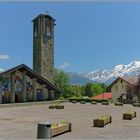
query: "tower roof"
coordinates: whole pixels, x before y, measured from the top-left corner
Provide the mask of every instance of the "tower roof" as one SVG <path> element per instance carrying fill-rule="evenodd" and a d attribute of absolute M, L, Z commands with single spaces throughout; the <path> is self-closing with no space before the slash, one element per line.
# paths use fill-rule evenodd
<path fill-rule="evenodd" d="M 56 20 L 56 19 L 51 16 L 47 14 L 41 14 L 39 15 L 32 20 L 33 23 L 36 19 L 37 19 L 41 17 L 46 17 L 50 19 L 51 21 L 52 19 L 54 23 Z"/>

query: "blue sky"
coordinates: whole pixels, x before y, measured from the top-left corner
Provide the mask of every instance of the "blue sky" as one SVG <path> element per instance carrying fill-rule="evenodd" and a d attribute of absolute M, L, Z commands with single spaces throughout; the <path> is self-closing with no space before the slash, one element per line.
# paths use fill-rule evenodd
<path fill-rule="evenodd" d="M 19 64 L 24 63 L 32 68 L 32 25 L 31 20 L 36 16 L 47 11 L 56 19 L 55 36 L 55 67 L 59 68 L 60 67 L 65 68 L 64 71 L 82 72 L 86 72 L 95 70 L 99 68 L 102 69 L 109 69 L 113 68 L 116 64 L 127 64 L 135 60 L 140 60 L 140 3 L 100 3 L 102 2 L 97 3 L 89 2 L 90 3 L 82 2 L 75 2 L 71 3 L 67 2 L 66 3 L 62 2 L 33 2 L 12 2 L 14 3 L 6 2 L 0 2 L 0 7 L 0 68 L 5 69 L 5 70 Z"/>

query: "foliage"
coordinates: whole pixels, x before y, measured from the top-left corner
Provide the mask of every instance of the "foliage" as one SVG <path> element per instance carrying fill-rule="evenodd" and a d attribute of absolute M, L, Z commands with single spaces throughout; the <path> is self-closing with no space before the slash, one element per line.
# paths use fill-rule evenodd
<path fill-rule="evenodd" d="M 85 85 L 84 86 L 80 85 L 76 86 L 76 85 L 74 86 L 70 85 L 69 82 L 70 81 L 69 77 L 65 72 L 61 70 L 55 69 L 54 72 L 54 84 L 58 87 L 63 91 L 60 96 L 59 99 L 63 100 L 71 97 L 79 97 L 81 98 L 83 96 L 93 97 L 93 96 L 104 93 L 106 91 L 106 87 L 105 84 L 97 83 L 88 83 Z"/>
<path fill-rule="evenodd" d="M 91 101 L 91 104 L 96 105 L 98 103 L 95 101 Z"/>
<path fill-rule="evenodd" d="M 76 97 L 78 98 L 74 97 L 72 97 L 68 99 L 70 102 L 76 101 L 77 102 L 85 101 L 86 102 L 90 102 L 95 101 L 99 103 L 104 102 L 108 102 L 108 100 L 104 99 L 98 99 L 86 98 L 82 98 Z"/>
<path fill-rule="evenodd" d="M 92 97 L 96 95 L 98 95 L 104 93 L 106 90 L 104 86 L 104 85 L 99 84 L 87 83 L 86 88 L 85 86 L 86 95 L 90 97 Z"/>
<path fill-rule="evenodd" d="M 55 85 L 61 89 L 64 90 L 66 86 L 70 85 L 69 84 L 69 78 L 67 74 L 63 71 L 61 70 L 55 69 L 54 72 L 54 76 L 53 80 Z"/>
<path fill-rule="evenodd" d="M 92 83 L 87 83 L 85 87 L 85 95 L 91 97 L 92 97 L 93 94 L 92 89 Z"/>
<path fill-rule="evenodd" d="M 81 87 L 70 86 L 66 86 L 64 91 L 66 92 L 63 94 L 64 99 L 65 98 L 76 97 L 81 97 L 81 91 L 82 93 Z"/>
<path fill-rule="evenodd" d="M 79 103 L 83 104 L 86 104 L 86 101 L 82 101 Z"/>

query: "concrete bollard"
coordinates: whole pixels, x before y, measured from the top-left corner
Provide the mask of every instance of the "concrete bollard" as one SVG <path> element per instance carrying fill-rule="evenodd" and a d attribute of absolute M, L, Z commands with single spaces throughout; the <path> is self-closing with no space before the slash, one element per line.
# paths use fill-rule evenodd
<path fill-rule="evenodd" d="M 40 123 L 38 124 L 37 133 L 37 139 L 50 139 L 52 137 L 51 134 L 51 123 L 47 122 L 42 122 L 44 123 Z"/>

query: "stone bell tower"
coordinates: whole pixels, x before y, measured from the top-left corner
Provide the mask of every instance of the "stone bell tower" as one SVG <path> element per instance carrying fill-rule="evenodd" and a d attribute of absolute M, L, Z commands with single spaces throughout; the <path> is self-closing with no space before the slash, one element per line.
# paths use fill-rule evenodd
<path fill-rule="evenodd" d="M 52 81 L 53 76 L 54 64 L 54 33 L 55 19 L 49 15 L 47 14 L 41 14 L 36 17 L 36 18 L 32 20 L 33 24 L 33 70 L 35 71 L 42 76 L 50 81 Z"/>

